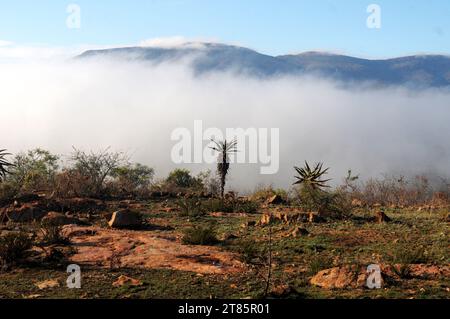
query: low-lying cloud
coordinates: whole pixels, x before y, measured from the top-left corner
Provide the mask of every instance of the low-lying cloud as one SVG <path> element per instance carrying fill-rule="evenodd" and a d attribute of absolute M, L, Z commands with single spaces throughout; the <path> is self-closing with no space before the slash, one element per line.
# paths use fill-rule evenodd
<path fill-rule="evenodd" d="M 349 168 L 365 177 L 376 177 L 383 173 L 403 173 L 412 174 L 429 172 L 440 175 L 450 175 L 450 93 L 433 89 L 416 92 L 400 88 L 372 89 L 368 88 L 342 89 L 331 82 L 317 78 L 289 77 L 262 80 L 229 73 L 214 73 L 194 77 L 187 63 L 153 64 L 112 60 L 104 61 L 71 61 L 61 63 L 0 63 L 1 108 L 0 147 L 15 152 L 41 147 L 62 155 L 70 153 L 73 146 L 87 150 L 98 150 L 111 146 L 113 150 L 127 151 L 134 161 L 145 163 L 155 168 L 158 176 L 162 177 L 177 166 L 171 159 L 171 150 L 175 142 L 171 141 L 171 132 L 178 127 L 193 129 L 194 120 L 202 120 L 205 127 L 216 127 L 224 131 L 228 128 L 280 128 L 280 169 L 277 175 L 260 175 L 260 164 L 233 165 L 230 176 L 230 187 L 241 190 L 251 190 L 260 183 L 286 187 L 292 184 L 293 166 L 300 165 L 306 160 L 313 162 L 320 161 L 331 167 L 330 175 L 339 181 Z M 214 165 L 183 165 L 197 172 L 203 169 L 215 169 Z"/>

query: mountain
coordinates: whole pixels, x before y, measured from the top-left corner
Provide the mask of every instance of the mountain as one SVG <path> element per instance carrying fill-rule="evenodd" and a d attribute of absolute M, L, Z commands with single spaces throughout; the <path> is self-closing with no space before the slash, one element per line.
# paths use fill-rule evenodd
<path fill-rule="evenodd" d="M 89 50 L 77 57 L 79 59 L 112 57 L 122 59 L 147 61 L 153 63 L 159 63 L 189 59 L 194 71 L 198 75 L 214 71 L 230 71 L 253 76 L 262 77 L 308 75 L 315 75 L 347 83 L 354 83 L 369 82 L 376 85 L 403 85 L 411 87 L 450 87 L 450 57 L 442 55 L 420 55 L 380 60 L 372 60 L 319 52 L 308 52 L 296 55 L 273 56 L 262 54 L 247 48 L 236 46 L 214 43 L 187 43 L 174 47 L 130 47 L 100 50 Z"/>

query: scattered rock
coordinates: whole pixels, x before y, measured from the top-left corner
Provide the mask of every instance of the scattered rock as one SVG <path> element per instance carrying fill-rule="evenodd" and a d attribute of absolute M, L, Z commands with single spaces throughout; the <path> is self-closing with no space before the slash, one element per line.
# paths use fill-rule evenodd
<path fill-rule="evenodd" d="M 233 234 L 225 234 L 223 238 L 223 241 L 228 241 L 238 239 L 239 237 Z"/>
<path fill-rule="evenodd" d="M 366 268 L 359 268 L 355 266 L 346 266 L 342 267 L 335 267 L 330 269 L 322 270 L 310 279 L 310 283 L 316 286 L 328 289 L 364 288 L 366 285 L 368 276 Z M 381 284 L 384 285 L 383 279 Z"/>
<path fill-rule="evenodd" d="M 312 223 L 316 223 L 321 221 L 321 219 L 319 215 L 319 213 L 315 212 L 311 212 L 310 214 L 309 212 L 308 218 L 308 222 Z"/>
<path fill-rule="evenodd" d="M 241 228 L 247 228 L 252 227 L 256 225 L 256 221 L 248 221 L 246 222 L 242 224 L 241 223 Z"/>
<path fill-rule="evenodd" d="M 376 222 L 379 223 L 389 222 L 391 221 L 391 217 L 390 219 L 383 211 L 378 211 L 376 215 Z"/>
<path fill-rule="evenodd" d="M 309 233 L 306 229 L 299 227 L 295 227 L 291 234 L 290 235 L 295 238 L 308 235 Z"/>
<path fill-rule="evenodd" d="M 140 213 L 127 210 L 122 210 L 120 211 L 114 212 L 111 219 L 108 223 L 110 227 L 115 228 L 134 228 L 138 227 L 142 225 L 142 217 Z"/>
<path fill-rule="evenodd" d="M 363 202 L 362 201 L 357 199 L 353 199 L 351 205 L 354 207 L 360 208 L 364 206 Z"/>
<path fill-rule="evenodd" d="M 267 204 L 272 205 L 280 205 L 285 203 L 285 202 L 281 196 L 277 195 L 274 195 L 267 200 Z"/>
<path fill-rule="evenodd" d="M 280 285 L 273 287 L 270 293 L 271 296 L 277 298 L 284 298 L 295 292 L 295 291 L 291 286 L 287 285 Z"/>
<path fill-rule="evenodd" d="M 53 225 L 57 225 L 61 226 L 68 225 L 82 225 L 83 223 L 79 220 L 78 219 L 73 217 L 69 217 L 61 213 L 55 212 L 50 212 L 41 220 L 44 222 L 49 223 Z"/>
<path fill-rule="evenodd" d="M 121 275 L 112 285 L 115 287 L 120 287 L 125 285 L 136 286 L 140 286 L 144 284 L 139 280 L 123 275 Z"/>
<path fill-rule="evenodd" d="M 60 286 L 59 282 L 56 280 L 47 280 L 34 284 L 41 290 L 58 287 Z"/>
<path fill-rule="evenodd" d="M 258 224 L 261 226 L 269 225 L 270 224 L 274 221 L 273 215 L 270 213 L 264 213 L 261 218 L 261 219 Z"/>
<path fill-rule="evenodd" d="M 31 222 L 37 220 L 41 220 L 48 213 L 44 210 L 36 203 L 32 204 L 28 203 L 22 205 L 19 207 L 11 207 L 6 209 L 5 213 L 8 220 L 14 222 Z"/>
<path fill-rule="evenodd" d="M 270 224 L 274 222 L 279 222 L 288 224 L 298 222 L 306 222 L 315 223 L 323 221 L 323 218 L 316 212 L 304 213 L 306 212 L 286 212 L 278 211 L 274 213 L 267 212 L 262 215 L 261 219 L 258 223 L 259 226 L 264 226 Z"/>

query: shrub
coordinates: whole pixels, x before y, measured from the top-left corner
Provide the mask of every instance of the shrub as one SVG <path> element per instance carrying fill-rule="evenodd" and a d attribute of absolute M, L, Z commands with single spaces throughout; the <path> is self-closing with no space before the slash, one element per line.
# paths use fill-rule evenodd
<path fill-rule="evenodd" d="M 257 263 L 260 262 L 261 257 L 261 253 L 258 248 L 254 241 L 250 240 L 243 240 L 238 243 L 238 245 L 237 250 L 240 255 L 240 258 L 242 262 L 249 264 Z"/>
<path fill-rule="evenodd" d="M 11 202 L 18 193 L 18 191 L 17 186 L 13 183 L 9 181 L 5 181 L 7 182 L 1 182 L 0 185 L 0 206 L 2 206 L 8 203 L 9 202 Z"/>
<path fill-rule="evenodd" d="M 274 189 L 273 186 L 258 186 L 251 196 L 251 199 L 257 201 L 261 201 L 263 202 L 272 197 L 276 195 L 280 196 L 283 200 L 288 201 L 288 193 L 283 189 Z"/>
<path fill-rule="evenodd" d="M 198 184 L 202 186 L 204 192 L 208 194 L 216 196 L 220 194 L 220 181 L 218 177 L 212 174 L 210 170 L 206 170 L 208 171 L 201 172 L 198 174 L 196 178 L 198 182 Z"/>
<path fill-rule="evenodd" d="M 391 269 L 401 278 L 410 278 L 410 265 L 413 264 L 427 263 L 428 259 L 424 247 L 421 246 L 417 247 L 412 247 L 406 243 L 397 245 L 392 251 L 390 256 L 387 258 L 391 260 Z"/>
<path fill-rule="evenodd" d="M 33 244 L 33 240 L 27 233 L 23 232 L 13 232 L 0 236 L 0 261 L 7 266 L 20 263 L 28 255 L 28 251 L 32 248 Z"/>
<path fill-rule="evenodd" d="M 235 205 L 234 211 L 237 212 L 249 214 L 253 214 L 258 212 L 259 206 L 259 204 L 253 201 L 237 201 L 237 203 Z"/>
<path fill-rule="evenodd" d="M 69 238 L 63 235 L 62 232 L 62 226 L 51 222 L 52 221 L 46 221 L 41 223 L 40 227 L 40 231 L 42 235 L 42 244 L 47 245 L 65 245 L 70 243 L 70 242 Z"/>
<path fill-rule="evenodd" d="M 16 187 L 17 191 L 28 192 L 43 190 L 53 189 L 55 176 L 59 166 L 58 163 L 59 157 L 50 153 L 49 151 L 37 148 L 38 149 L 31 150 L 26 153 L 17 154 L 13 162 L 13 168 L 8 175 L 7 180 L 11 182 Z"/>
<path fill-rule="evenodd" d="M 184 198 L 180 200 L 179 200 L 177 205 L 180 209 L 180 216 L 187 217 L 197 217 L 205 215 L 206 213 L 205 209 L 199 200 L 195 198 Z"/>
<path fill-rule="evenodd" d="M 113 179 L 112 186 L 117 194 L 118 195 L 143 195 L 148 189 L 151 183 L 152 179 L 154 175 L 154 170 L 147 166 L 137 163 L 139 164 L 129 165 L 118 167 L 112 170 L 111 175 Z"/>
<path fill-rule="evenodd" d="M 124 164 L 127 159 L 124 153 L 116 152 L 109 152 L 109 149 L 96 153 L 92 152 L 88 153 L 75 149 L 71 157 L 71 159 L 73 166 L 66 170 L 62 180 L 66 179 L 67 183 L 62 182 L 63 190 L 69 193 L 77 193 L 78 196 L 86 196 L 97 197 L 105 194 L 105 183 L 108 178 L 112 177 L 113 172 Z"/>
<path fill-rule="evenodd" d="M 235 202 L 231 200 L 214 199 L 210 199 L 204 202 L 203 201 L 203 206 L 206 211 L 211 212 L 219 212 L 230 213 L 235 211 Z"/>
<path fill-rule="evenodd" d="M 308 266 L 308 271 L 309 275 L 314 275 L 323 270 L 330 268 L 333 264 L 332 260 L 328 257 L 320 255 L 314 255 L 309 259 Z"/>
<path fill-rule="evenodd" d="M 199 182 L 197 179 L 192 176 L 189 170 L 185 169 L 176 169 L 171 172 L 170 172 L 168 178 L 167 176 L 166 182 L 180 188 L 190 188 L 196 186 L 198 186 Z"/>
<path fill-rule="evenodd" d="M 195 226 L 184 230 L 183 234 L 182 243 L 190 245 L 212 245 L 217 243 L 218 241 L 216 232 L 213 226 Z"/>

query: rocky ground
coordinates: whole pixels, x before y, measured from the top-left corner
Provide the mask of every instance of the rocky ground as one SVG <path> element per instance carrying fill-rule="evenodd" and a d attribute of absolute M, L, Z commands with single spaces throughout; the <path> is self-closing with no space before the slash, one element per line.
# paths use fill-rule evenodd
<path fill-rule="evenodd" d="M 307 212 L 275 202 L 270 205 L 263 204 L 256 213 L 240 213 L 210 212 L 203 216 L 188 217 L 180 215 L 177 199 L 158 199 L 143 201 L 102 201 L 90 199 L 53 200 L 32 196 L 0 209 L 1 232 L 9 232 L 21 227 L 33 227 L 33 220 L 57 220 L 63 227 L 63 232 L 71 241 L 60 248 L 70 251 L 65 262 L 54 265 L 31 262 L 0 272 L 0 298 L 258 298 L 263 297 L 269 268 L 271 276 L 268 297 L 283 298 L 449 298 L 450 290 L 448 207 L 418 208 L 388 208 L 380 218 L 380 208 L 357 208 L 351 218 L 335 219 L 316 213 Z M 220 241 L 213 245 L 186 245 L 182 243 L 183 229 L 201 225 L 213 225 Z M 65 283 L 67 278 L 66 267 L 72 263 L 80 265 L 82 272 L 82 289 L 68 289 Z M 379 264 L 382 275 L 382 289 L 367 289 L 367 265 Z M 143 224 L 137 226 L 131 212 L 138 212 L 143 215 Z M 271 267 L 267 261 L 271 254 Z"/>

